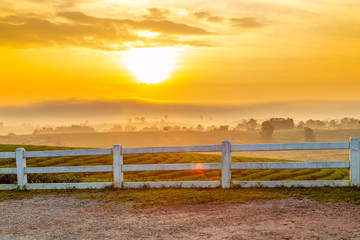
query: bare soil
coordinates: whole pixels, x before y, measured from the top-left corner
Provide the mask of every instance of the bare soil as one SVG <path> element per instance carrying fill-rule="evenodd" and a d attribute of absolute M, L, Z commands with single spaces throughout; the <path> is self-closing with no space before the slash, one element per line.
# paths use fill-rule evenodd
<path fill-rule="evenodd" d="M 46 196 L 20 200 L 11 200 L 0 202 L 0 239 L 7 239 L 360 239 L 360 205 L 341 203 L 321 203 L 307 199 L 298 200 L 292 199 L 275 200 L 242 204 L 194 205 L 171 206 L 137 210 L 133 208 L 134 203 L 102 202 L 98 200 L 79 200 L 72 196 Z"/>

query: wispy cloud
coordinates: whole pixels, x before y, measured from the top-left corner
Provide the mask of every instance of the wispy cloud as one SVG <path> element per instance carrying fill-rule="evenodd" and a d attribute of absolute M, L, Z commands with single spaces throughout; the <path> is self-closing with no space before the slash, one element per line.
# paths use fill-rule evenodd
<path fill-rule="evenodd" d="M 224 18 L 219 16 L 213 15 L 211 13 L 204 11 L 200 11 L 202 12 L 197 12 L 191 13 L 191 16 L 198 20 L 205 20 L 210 22 L 214 22 L 216 23 L 221 22 L 225 19 Z"/>
<path fill-rule="evenodd" d="M 133 30 L 147 30 L 166 34 L 185 35 L 206 35 L 211 33 L 204 29 L 187 25 L 188 24 L 177 23 L 166 20 L 148 20 L 136 21 L 129 19 L 123 19 L 101 18 L 93 17 L 80 12 L 60 12 L 59 15 L 73 22 L 73 24 L 80 24 L 78 23 L 87 24 L 91 24 L 97 26 L 107 26 L 112 25 L 115 27 L 125 28 L 129 28 Z"/>
<path fill-rule="evenodd" d="M 149 19 L 153 19 L 158 20 L 167 18 L 165 17 L 170 14 L 170 11 L 168 9 L 164 8 L 147 8 L 147 13 L 144 17 Z"/>
<path fill-rule="evenodd" d="M 231 18 L 229 19 L 231 23 L 232 23 L 234 27 L 241 28 L 254 28 L 261 27 L 264 25 L 258 21 L 259 20 L 253 17 L 244 17 L 242 18 Z"/>
<path fill-rule="evenodd" d="M 265 25 L 261 23 L 258 18 L 254 17 L 239 17 L 237 18 L 233 17 L 231 18 L 219 16 L 206 11 L 202 11 L 198 12 L 194 12 L 190 13 L 190 18 L 194 19 L 197 21 L 205 21 L 211 23 L 216 23 L 221 24 L 225 26 L 227 26 L 245 29 L 250 28 L 256 28 L 264 26 Z"/>
<path fill-rule="evenodd" d="M 210 35 L 212 33 L 204 29 L 166 20 L 144 20 L 138 21 L 127 19 L 100 18 L 87 15 L 81 12 L 62 12 L 57 15 L 67 21 L 59 21 L 55 22 L 38 15 L 24 16 L 25 17 L 12 15 L 0 18 L 0 44 L 14 47 L 23 48 L 37 46 L 73 46 L 104 50 L 125 50 L 132 44 L 141 46 L 145 45 L 150 41 L 145 37 L 137 36 L 137 31 L 147 31 L 159 33 L 159 36 L 151 39 L 151 44 L 164 46 L 176 44 L 183 45 L 191 45 L 196 42 L 192 39 L 186 39 L 186 37 Z"/>

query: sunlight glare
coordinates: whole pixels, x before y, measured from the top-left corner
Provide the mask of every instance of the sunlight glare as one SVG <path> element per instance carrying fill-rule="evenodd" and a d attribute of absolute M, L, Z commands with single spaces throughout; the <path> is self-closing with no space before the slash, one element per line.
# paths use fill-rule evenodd
<path fill-rule="evenodd" d="M 169 78 L 171 73 L 176 67 L 176 62 L 177 53 L 175 48 L 163 47 L 157 48 L 136 48 L 129 50 L 127 54 L 124 59 L 124 63 L 126 67 L 139 82 L 149 84 L 155 84 L 165 80 Z"/>

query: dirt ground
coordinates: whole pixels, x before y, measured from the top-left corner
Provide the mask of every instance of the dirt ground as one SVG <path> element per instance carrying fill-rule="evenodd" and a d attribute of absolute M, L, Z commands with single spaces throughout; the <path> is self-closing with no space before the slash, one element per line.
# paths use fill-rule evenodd
<path fill-rule="evenodd" d="M 0 202 L 0 239 L 360 239 L 360 205 L 355 205 L 343 203 L 320 203 L 307 199 L 299 200 L 289 199 L 258 202 L 251 202 L 246 204 L 194 205 L 170 206 L 150 209 L 134 210 L 131 203 L 101 202 L 97 200 L 77 200 L 74 196 L 68 197 L 47 196 L 21 200 L 12 200 Z"/>

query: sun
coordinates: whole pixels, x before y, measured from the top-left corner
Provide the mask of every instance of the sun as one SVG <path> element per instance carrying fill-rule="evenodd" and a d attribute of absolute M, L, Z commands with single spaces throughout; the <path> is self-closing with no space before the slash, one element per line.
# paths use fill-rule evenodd
<path fill-rule="evenodd" d="M 176 49 L 167 47 L 161 47 L 157 48 L 134 48 L 128 51 L 124 59 L 124 65 L 139 82 L 149 84 L 155 84 L 163 81 L 169 78 L 171 73 L 176 67 L 176 61 L 177 53 Z"/>

